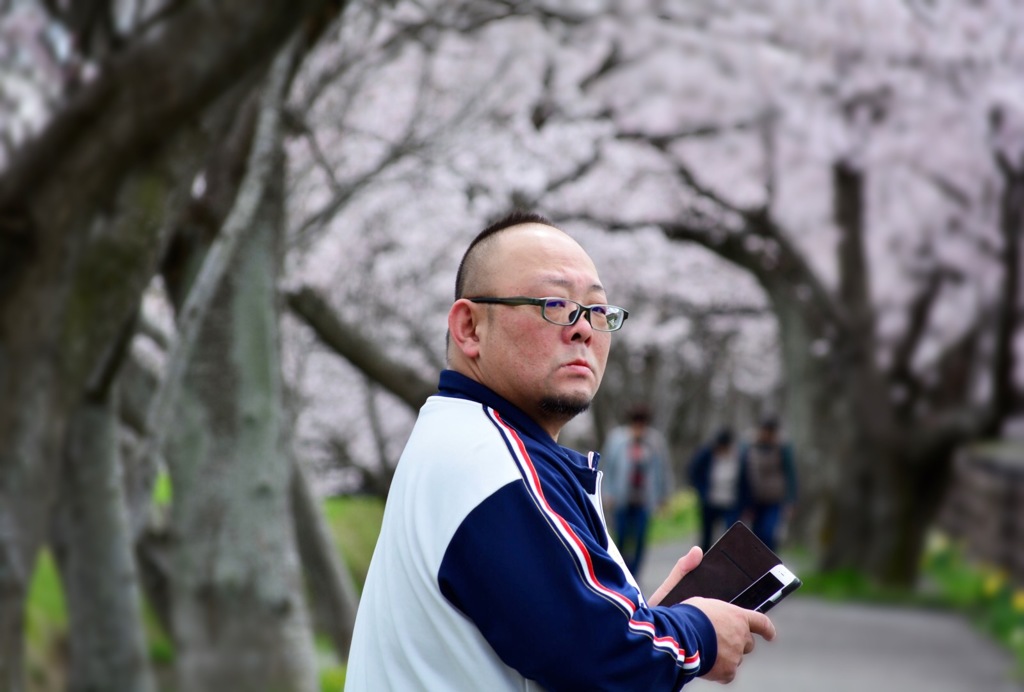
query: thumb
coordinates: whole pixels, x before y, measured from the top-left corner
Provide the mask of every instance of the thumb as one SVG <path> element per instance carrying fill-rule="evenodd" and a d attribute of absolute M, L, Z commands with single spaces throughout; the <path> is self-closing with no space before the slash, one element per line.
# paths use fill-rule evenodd
<path fill-rule="evenodd" d="M 703 550 L 698 546 L 692 546 L 688 553 L 679 559 L 669 574 L 673 576 L 678 572 L 679 578 L 693 570 L 699 565 L 703 558 Z"/>
<path fill-rule="evenodd" d="M 687 554 L 677 560 L 664 582 L 656 589 L 654 593 L 648 601 L 649 605 L 656 605 L 660 604 L 662 600 L 682 578 L 686 574 L 693 570 L 699 565 L 703 558 L 703 550 L 698 546 L 693 546 Z"/>

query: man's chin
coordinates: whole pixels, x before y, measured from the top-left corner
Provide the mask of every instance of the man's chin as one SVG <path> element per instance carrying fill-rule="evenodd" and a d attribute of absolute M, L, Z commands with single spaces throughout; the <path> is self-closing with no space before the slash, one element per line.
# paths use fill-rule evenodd
<path fill-rule="evenodd" d="M 550 397 L 544 397 L 540 402 L 540 410 L 550 416 L 567 421 L 588 410 L 591 402 L 591 398 L 563 396 L 554 396 Z"/>

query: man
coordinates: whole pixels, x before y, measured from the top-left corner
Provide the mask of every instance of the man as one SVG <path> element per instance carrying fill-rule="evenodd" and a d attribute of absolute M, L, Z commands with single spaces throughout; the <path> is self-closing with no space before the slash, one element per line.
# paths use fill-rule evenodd
<path fill-rule="evenodd" d="M 744 654 L 753 649 L 753 633 L 771 639 L 776 631 L 766 616 L 716 600 L 696 599 L 670 607 L 655 606 L 671 585 L 701 560 L 698 547 L 679 560 L 665 584 L 646 601 L 607 534 L 600 507 L 597 456 L 578 453 L 556 444 L 562 426 L 589 406 L 603 376 L 612 334 L 628 315 L 609 304 L 592 260 L 577 243 L 542 217 L 510 216 L 482 232 L 467 249 L 456 278 L 456 299 L 449 313 L 448 370 L 442 373 L 438 393 L 424 405 L 397 468 L 356 621 L 346 680 L 346 690 L 377 692 L 388 690 L 675 690 L 695 676 L 731 681 Z"/>
<path fill-rule="evenodd" d="M 782 523 L 788 520 L 796 501 L 797 487 L 795 463 L 791 447 L 780 442 L 777 419 L 770 416 L 762 420 L 753 443 L 744 449 L 740 459 L 740 502 L 744 520 L 750 523 L 752 531 L 773 551 L 777 551 L 778 535 Z"/>
<path fill-rule="evenodd" d="M 614 519 L 616 542 L 629 570 L 634 576 L 638 576 L 644 555 L 650 517 L 666 501 L 668 494 L 667 471 L 669 466 L 667 445 L 662 435 L 651 426 L 651 412 L 646 405 L 636 404 L 628 412 L 628 425 L 618 427 L 611 431 L 601 457 L 605 508 Z"/>

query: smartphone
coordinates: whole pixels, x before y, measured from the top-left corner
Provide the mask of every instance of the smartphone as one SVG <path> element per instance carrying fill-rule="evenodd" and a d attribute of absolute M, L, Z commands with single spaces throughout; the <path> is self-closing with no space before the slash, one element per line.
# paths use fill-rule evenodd
<path fill-rule="evenodd" d="M 802 582 L 784 565 L 778 564 L 734 598 L 730 602 L 740 607 L 765 613 L 773 607 L 787 595 L 801 586 Z"/>
<path fill-rule="evenodd" d="M 803 584 L 774 552 L 769 549 L 743 522 L 735 522 L 706 553 L 698 566 L 682 578 L 663 600 L 666 605 L 674 604 L 695 596 L 714 598 L 736 604 L 749 609 L 765 612 Z"/>

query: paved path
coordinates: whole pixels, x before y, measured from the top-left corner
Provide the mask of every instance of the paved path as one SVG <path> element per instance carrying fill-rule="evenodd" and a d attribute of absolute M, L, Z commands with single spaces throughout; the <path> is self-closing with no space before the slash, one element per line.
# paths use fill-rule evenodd
<path fill-rule="evenodd" d="M 758 639 L 755 651 L 746 657 L 735 681 L 726 688 L 701 680 L 687 686 L 687 690 L 726 690 L 740 692 L 1023 692 L 1024 684 L 1011 678 L 1015 666 L 1011 656 L 956 614 L 919 609 L 834 603 L 796 594 L 769 613 L 779 633 L 773 643 Z M 649 594 L 689 545 L 668 545 L 652 546 L 640 579 Z"/>

